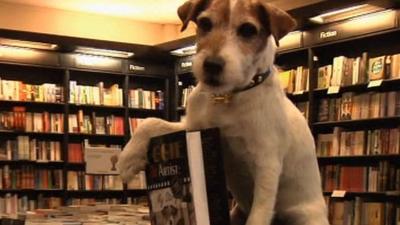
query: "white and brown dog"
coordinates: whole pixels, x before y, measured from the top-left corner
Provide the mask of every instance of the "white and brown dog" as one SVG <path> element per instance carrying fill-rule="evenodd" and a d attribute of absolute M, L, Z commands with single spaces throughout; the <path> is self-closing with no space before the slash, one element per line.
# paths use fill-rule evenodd
<path fill-rule="evenodd" d="M 278 41 L 296 27 L 296 23 L 287 13 L 260 0 L 192 0 L 187 2 L 178 9 L 179 16 L 183 22 L 183 30 L 191 20 L 197 24 L 197 43 L 198 51 L 194 59 L 193 70 L 198 83 L 189 98 L 185 121 L 173 123 L 154 118 L 146 119 L 135 132 L 121 154 L 117 166 L 123 178 L 127 180 L 144 168 L 146 161 L 146 149 L 151 137 L 184 129 L 195 130 L 218 126 L 221 130 L 228 187 L 237 202 L 232 223 L 240 224 L 237 215 L 242 214 L 248 218 L 241 224 L 252 225 L 270 225 L 273 217 L 292 225 L 328 225 L 327 212 L 322 193 L 320 177 L 316 158 L 314 141 L 305 119 L 299 111 L 286 96 L 279 83 L 277 71 L 273 64 Z"/>

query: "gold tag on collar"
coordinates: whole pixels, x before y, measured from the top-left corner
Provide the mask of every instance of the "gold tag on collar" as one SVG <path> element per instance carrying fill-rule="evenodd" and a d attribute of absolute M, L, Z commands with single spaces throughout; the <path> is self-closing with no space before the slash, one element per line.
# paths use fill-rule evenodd
<path fill-rule="evenodd" d="M 232 94 L 226 94 L 222 95 L 213 95 L 212 97 L 214 104 L 226 104 L 230 103 L 232 96 Z"/>

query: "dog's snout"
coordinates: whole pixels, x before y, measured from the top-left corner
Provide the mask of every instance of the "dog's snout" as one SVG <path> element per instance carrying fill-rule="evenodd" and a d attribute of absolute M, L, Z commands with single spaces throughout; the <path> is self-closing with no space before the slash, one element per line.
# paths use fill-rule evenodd
<path fill-rule="evenodd" d="M 221 73 L 223 70 L 225 65 L 225 61 L 222 57 L 216 56 L 212 56 L 214 57 L 208 57 L 204 60 L 203 67 L 206 72 L 213 75 L 217 75 Z"/>

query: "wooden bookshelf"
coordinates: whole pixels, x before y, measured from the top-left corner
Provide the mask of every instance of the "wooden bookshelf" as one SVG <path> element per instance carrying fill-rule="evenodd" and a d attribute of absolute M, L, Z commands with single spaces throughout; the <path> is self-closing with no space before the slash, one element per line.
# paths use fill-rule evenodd
<path fill-rule="evenodd" d="M 40 112 L 47 111 L 51 113 L 59 113 L 64 116 L 63 131 L 59 133 L 18 131 L 12 130 L 0 130 L 0 141 L 13 140 L 18 136 L 26 136 L 40 140 L 61 141 L 61 155 L 62 161 L 45 161 L 47 162 L 24 160 L 0 160 L 0 167 L 7 166 L 13 169 L 19 169 L 23 164 L 33 168 L 44 169 L 53 169 L 62 170 L 63 188 L 46 190 L 40 189 L 0 189 L 0 196 L 9 193 L 20 196 L 27 196 L 31 199 L 35 199 L 38 194 L 43 194 L 47 197 L 59 197 L 63 199 L 62 203 L 66 204 L 71 198 L 94 198 L 99 199 L 114 198 L 123 203 L 127 201 L 127 197 L 137 197 L 147 195 L 145 190 L 137 191 L 127 190 L 125 185 L 123 190 L 114 190 L 72 191 L 67 189 L 67 171 L 85 171 L 85 163 L 74 163 L 68 162 L 68 143 L 82 143 L 86 138 L 91 143 L 99 144 L 124 146 L 130 138 L 129 117 L 143 118 L 156 116 L 160 118 L 169 119 L 169 103 L 171 76 L 172 72 L 171 65 L 152 61 L 143 63 L 139 61 L 128 59 L 110 58 L 110 65 L 87 65 L 79 63 L 75 54 L 49 51 L 41 51 L 38 57 L 21 60 L 0 54 L 0 81 L 8 80 L 21 81 L 27 84 L 40 85 L 44 83 L 55 84 L 63 88 L 63 102 L 31 101 L 5 100 L 0 97 L 0 111 L 11 112 L 14 106 L 26 107 L 26 112 Z M 70 133 L 68 117 L 71 114 L 75 114 L 81 109 L 87 116 L 94 112 L 98 116 L 102 117 L 113 115 L 122 118 L 124 127 L 121 135 L 92 134 L 80 133 Z M 121 105 L 80 104 L 70 103 L 70 81 L 76 81 L 78 85 L 95 86 L 100 82 L 104 82 L 104 87 L 108 88 L 113 84 L 117 84 L 122 92 Z M 162 91 L 164 98 L 164 107 L 156 109 L 130 108 L 128 104 L 128 90 L 142 88 L 143 90 Z M 140 65 L 142 70 L 138 71 L 129 69 L 130 64 Z"/>

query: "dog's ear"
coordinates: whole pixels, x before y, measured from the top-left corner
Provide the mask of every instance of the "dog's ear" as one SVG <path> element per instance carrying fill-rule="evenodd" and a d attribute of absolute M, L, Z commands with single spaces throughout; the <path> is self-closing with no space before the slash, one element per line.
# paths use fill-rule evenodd
<path fill-rule="evenodd" d="M 178 9 L 178 15 L 183 24 L 181 30 L 182 31 L 184 31 L 187 27 L 189 22 L 192 21 L 196 22 L 195 21 L 198 15 L 208 6 L 209 0 L 190 0 L 181 5 Z"/>
<path fill-rule="evenodd" d="M 259 18 L 263 26 L 267 29 L 269 29 L 274 38 L 276 42 L 277 46 L 279 46 L 279 40 L 285 36 L 288 33 L 294 30 L 297 25 L 296 20 L 292 18 L 289 14 L 284 11 L 261 0 L 262 1 L 258 1 L 257 8 Z"/>

